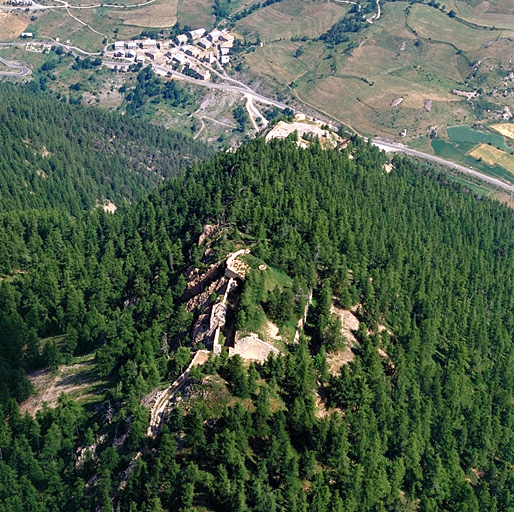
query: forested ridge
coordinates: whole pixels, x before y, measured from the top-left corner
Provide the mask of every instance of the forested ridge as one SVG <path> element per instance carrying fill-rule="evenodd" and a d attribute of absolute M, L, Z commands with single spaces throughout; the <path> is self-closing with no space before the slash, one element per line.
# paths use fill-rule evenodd
<path fill-rule="evenodd" d="M 514 509 L 513 437 L 514 211 L 465 192 L 431 169 L 395 156 L 393 172 L 384 172 L 385 154 L 355 138 L 343 152 L 324 151 L 315 143 L 303 151 L 291 141 L 250 141 L 234 153 L 220 153 L 208 162 L 198 163 L 115 216 L 96 210 L 77 218 L 60 209 L 1 214 L 0 343 L 2 418 L 0 425 L 0 511 L 94 510 L 337 511 L 420 510 L 468 511 Z M 314 290 L 304 337 L 283 356 L 248 368 L 238 356 L 213 358 L 194 373 L 197 383 L 155 439 L 145 437 L 149 414 L 139 401 L 153 388 L 176 377 L 184 363 L 178 356 L 189 343 L 194 314 L 185 310 L 186 268 L 206 268 L 238 247 L 250 247 L 253 255 L 292 277 L 294 301 L 302 290 Z M 16 403 L 31 393 L 25 370 L 71 362 L 77 355 L 94 352 L 97 373 L 109 383 L 96 405 L 81 404 L 62 396 L 56 409 L 44 409 L 34 418 L 20 416 Z M 327 373 L 326 354 L 336 349 L 329 310 L 334 295 L 344 308 L 361 304 L 356 358 L 337 375 Z M 246 281 L 239 312 L 251 317 L 256 306 L 284 308 L 251 278 Z M 223 234 L 207 252 L 197 242 L 205 223 L 224 226 Z M 61 343 L 40 343 L 40 338 L 64 333 Z M 84 457 L 82 448 L 96 444 Z"/>
<path fill-rule="evenodd" d="M 30 85 L 18 87 L 0 83 L 0 211 L 17 209 L 58 207 L 66 209 L 76 215 L 85 209 L 90 209 L 107 199 L 118 204 L 133 200 L 162 182 L 162 179 L 178 174 L 181 168 L 190 164 L 195 159 L 210 156 L 213 152 L 204 145 L 180 134 L 150 124 L 132 117 L 65 103 L 43 93 Z"/>

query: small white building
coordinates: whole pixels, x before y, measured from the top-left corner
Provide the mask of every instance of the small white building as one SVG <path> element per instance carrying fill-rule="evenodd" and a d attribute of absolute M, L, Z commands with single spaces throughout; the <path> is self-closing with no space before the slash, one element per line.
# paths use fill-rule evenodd
<path fill-rule="evenodd" d="M 203 37 L 198 41 L 198 45 L 203 48 L 205 49 L 209 49 L 212 45 L 212 43 L 207 37 Z"/>
<path fill-rule="evenodd" d="M 142 41 L 142 48 L 146 50 L 147 49 L 156 49 L 157 45 L 157 44 L 156 40 L 152 39 L 146 39 Z"/>
<path fill-rule="evenodd" d="M 198 28 L 200 29 L 193 30 L 188 33 L 193 41 L 199 39 L 205 34 L 206 30 L 205 28 Z"/>
<path fill-rule="evenodd" d="M 173 56 L 172 61 L 180 65 L 184 65 L 187 61 L 187 56 L 181 53 L 175 53 Z"/>
<path fill-rule="evenodd" d="M 123 41 L 117 41 L 114 43 L 114 47 L 115 51 L 119 51 L 124 50 L 125 46 L 125 42 Z"/>
<path fill-rule="evenodd" d="M 145 61 L 145 55 L 142 53 L 138 53 L 136 56 L 136 60 L 135 58 L 136 63 L 144 63 Z"/>
<path fill-rule="evenodd" d="M 20 37 L 27 38 L 33 38 L 34 36 L 35 35 L 31 32 L 22 32 L 20 36 Z"/>
<path fill-rule="evenodd" d="M 222 47 L 220 45 L 220 49 L 221 55 L 228 55 L 230 52 L 230 48 Z"/>
<path fill-rule="evenodd" d="M 127 49 L 132 50 L 136 50 L 137 48 L 137 43 L 134 41 L 130 41 L 126 43 L 126 45 Z"/>
<path fill-rule="evenodd" d="M 187 43 L 188 39 L 187 35 L 185 34 L 180 34 L 175 37 L 175 41 L 177 45 L 182 45 Z"/>
<path fill-rule="evenodd" d="M 222 32 L 218 30 L 213 30 L 213 31 L 209 33 L 207 37 L 212 43 L 217 42 L 220 37 L 222 34 Z"/>
<path fill-rule="evenodd" d="M 228 55 L 221 55 L 220 59 L 220 63 L 222 66 L 228 64 L 229 64 L 230 60 L 230 56 Z"/>

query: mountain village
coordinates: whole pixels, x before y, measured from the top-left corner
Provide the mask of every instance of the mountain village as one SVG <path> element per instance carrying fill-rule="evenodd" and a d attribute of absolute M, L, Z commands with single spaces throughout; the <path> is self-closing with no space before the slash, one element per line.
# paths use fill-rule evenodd
<path fill-rule="evenodd" d="M 212 73 L 203 64 L 211 65 L 216 63 L 223 67 L 230 62 L 230 52 L 234 43 L 234 36 L 227 30 L 214 30 L 206 35 L 206 29 L 200 28 L 176 36 L 173 40 L 157 40 L 149 38 L 141 40 L 117 41 L 110 45 L 113 49 L 105 53 L 110 57 L 123 60 L 128 60 L 143 64 L 148 61 L 159 65 L 166 66 L 200 80 L 209 81 Z"/>

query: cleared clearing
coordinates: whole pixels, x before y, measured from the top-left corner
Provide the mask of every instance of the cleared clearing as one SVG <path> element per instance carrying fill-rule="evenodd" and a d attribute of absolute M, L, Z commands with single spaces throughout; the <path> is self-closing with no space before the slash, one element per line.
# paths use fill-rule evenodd
<path fill-rule="evenodd" d="M 514 156 L 506 152 L 486 144 L 482 144 L 472 150 L 469 154 L 476 159 L 480 159 L 487 164 L 492 166 L 496 164 L 502 167 L 514 175 Z"/>
<path fill-rule="evenodd" d="M 62 366 L 54 372 L 46 370 L 39 370 L 29 374 L 29 378 L 35 389 L 35 393 L 20 405 L 20 410 L 22 414 L 28 413 L 33 416 L 43 408 L 44 402 L 51 408 L 55 407 L 62 393 L 82 401 L 87 401 L 102 388 L 105 383 L 98 380 L 95 369 L 94 354 L 83 359 L 76 364 L 67 366 Z"/>

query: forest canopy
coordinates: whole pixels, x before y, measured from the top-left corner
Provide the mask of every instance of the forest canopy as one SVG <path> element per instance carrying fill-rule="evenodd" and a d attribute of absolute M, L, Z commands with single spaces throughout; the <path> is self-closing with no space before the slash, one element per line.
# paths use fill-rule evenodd
<path fill-rule="evenodd" d="M 315 143 L 302 150 L 292 141 L 250 141 L 234 153 L 219 153 L 207 162 L 199 162 L 113 217 L 97 210 L 77 219 L 58 209 L 3 213 L 0 217 L 0 344 L 2 419 L 0 426 L 0 511 L 109 510 L 359 511 L 402 510 L 447 511 L 514 510 L 513 450 L 514 408 L 512 362 L 514 355 L 514 212 L 490 200 L 482 200 L 451 184 L 433 169 L 396 156 L 392 173 L 384 172 L 385 154 L 355 137 L 344 151 L 325 151 Z M 148 415 L 140 400 L 154 389 L 172 381 L 188 359 L 177 349 L 191 346 L 190 330 L 196 313 L 185 311 L 184 294 L 188 267 L 206 268 L 242 245 L 251 248 L 252 254 L 288 275 L 294 284 L 313 291 L 314 300 L 300 344 L 286 347 L 285 355 L 248 367 L 239 357 L 214 357 L 195 375 L 196 392 L 173 409 L 163 431 L 155 438 L 147 437 Z M 80 354 L 95 354 L 96 372 L 110 384 L 96 407 L 62 397 L 55 410 L 44 409 L 34 418 L 20 416 L 16 402 L 25 399 L 31 391 L 25 371 L 73 360 Z M 327 331 L 327 310 L 335 297 L 346 308 L 359 304 L 360 325 L 352 362 L 333 375 L 326 373 L 326 353 L 333 349 Z M 225 226 L 225 233 L 207 254 L 197 240 L 205 224 Z M 263 305 L 280 321 L 282 295 L 275 294 Z M 41 338 L 63 335 L 61 343 L 42 347 Z M 97 447 L 79 462 L 79 454 L 92 445 Z M 217 400 L 193 399 L 205 392 Z M 252 291 L 250 278 L 242 294 Z"/>

